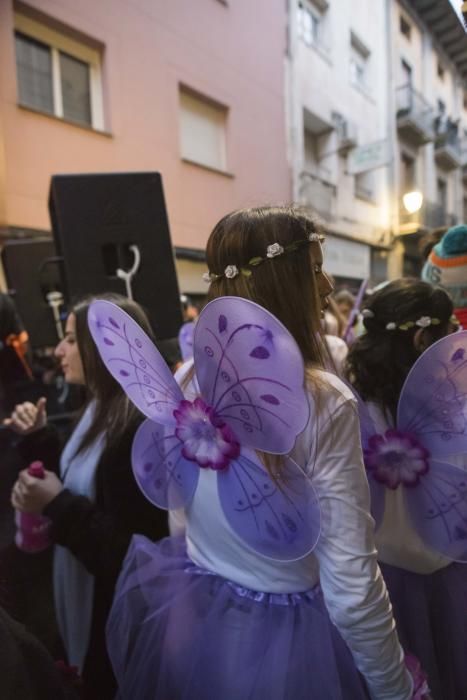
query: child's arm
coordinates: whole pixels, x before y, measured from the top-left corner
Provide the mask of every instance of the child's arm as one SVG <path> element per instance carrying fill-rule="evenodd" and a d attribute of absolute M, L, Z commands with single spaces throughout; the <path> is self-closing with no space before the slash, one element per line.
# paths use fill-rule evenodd
<path fill-rule="evenodd" d="M 318 451 L 315 462 L 314 483 L 319 493 L 322 512 L 322 533 L 315 552 L 320 564 L 320 581 L 330 615 L 351 650 L 358 668 L 365 678 L 372 697 L 379 700 L 407 700 L 412 697 L 412 682 L 403 662 L 403 652 L 399 644 L 387 591 L 377 564 L 377 555 L 374 543 L 374 523 L 369 513 L 370 507 L 369 492 L 361 452 L 357 412 L 353 400 L 348 400 L 337 409 L 320 430 L 318 438 Z"/>

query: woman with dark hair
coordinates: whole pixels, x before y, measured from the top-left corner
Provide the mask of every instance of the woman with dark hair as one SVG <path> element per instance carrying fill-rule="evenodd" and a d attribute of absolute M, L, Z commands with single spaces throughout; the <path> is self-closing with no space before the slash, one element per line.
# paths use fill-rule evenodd
<path fill-rule="evenodd" d="M 379 563 L 388 588 L 402 645 L 417 656 L 428 675 L 430 688 L 435 699 L 454 700 L 467 697 L 467 677 L 465 659 L 467 644 L 467 625 L 465 611 L 467 607 L 467 569 L 465 565 L 453 562 L 424 543 L 412 525 L 403 488 L 390 487 L 384 490 L 384 514 L 376 534 Z M 346 375 L 364 401 L 378 435 L 385 435 L 387 430 L 396 427 L 397 409 L 400 395 L 408 374 L 415 362 L 428 347 L 457 328 L 453 315 L 453 304 L 447 292 L 417 279 L 401 279 L 389 283 L 369 298 L 362 312 L 366 332 L 357 338 L 348 355 Z"/>
<path fill-rule="evenodd" d="M 51 521 L 51 536 L 56 546 L 54 554 L 54 595 L 57 620 L 70 665 L 78 666 L 83 675 L 87 697 L 102 700 L 113 698 L 115 691 L 114 680 L 105 649 L 104 630 L 116 580 L 127 548 L 133 533 L 143 533 L 154 540 L 167 534 L 167 515 L 147 502 L 136 484 L 131 467 L 131 444 L 142 417 L 103 365 L 88 329 L 87 312 L 92 299 L 85 299 L 73 307 L 67 319 L 65 336 L 56 349 L 66 381 L 86 386 L 87 399 L 83 412 L 63 451 L 55 431 L 47 425 L 45 400 L 39 400 L 38 405 L 27 403 L 17 406 L 7 424 L 18 433 L 25 436 L 20 447 L 26 461 L 42 460 L 46 468 L 45 479 L 34 479 L 24 470 L 13 488 L 12 503 L 17 510 L 46 515 Z M 112 301 L 134 318 L 151 335 L 149 323 L 142 309 L 135 303 L 118 295 L 107 294 L 99 297 Z"/>

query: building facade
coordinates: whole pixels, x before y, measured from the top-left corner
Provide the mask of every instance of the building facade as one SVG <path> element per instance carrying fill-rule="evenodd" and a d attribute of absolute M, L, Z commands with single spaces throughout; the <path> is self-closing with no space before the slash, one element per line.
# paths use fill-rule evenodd
<path fill-rule="evenodd" d="M 206 241 L 215 222 L 229 210 L 261 203 L 291 201 L 291 183 L 286 144 L 284 68 L 287 12 L 283 0 L 256 0 L 253 14 L 250 1 L 200 0 L 195 3 L 182 0 L 101 0 L 56 0 L 30 0 L 26 3 L 4 0 L 0 4 L 0 230 L 3 240 L 20 236 L 42 235 L 51 232 L 47 204 L 50 176 L 59 173 L 158 171 L 162 174 L 181 291 L 196 293 L 206 291 L 200 278 L 206 266 L 201 262 Z"/>
<path fill-rule="evenodd" d="M 448 0 L 354 0 L 350 3 L 326 0 L 289 0 L 289 46 L 287 66 L 289 155 L 292 168 L 295 199 L 311 207 L 322 219 L 329 232 L 326 260 L 337 281 L 356 288 L 360 280 L 369 277 L 374 283 L 405 274 L 418 274 L 421 259 L 417 245 L 422 234 L 433 227 L 452 224 L 467 217 L 467 199 L 465 195 L 465 156 L 467 106 L 466 85 L 467 38 L 459 17 Z M 423 206 L 412 216 L 402 207 L 403 195 L 416 189 L 423 195 Z"/>
<path fill-rule="evenodd" d="M 395 244 L 394 255 L 400 270 L 406 274 L 418 274 L 421 262 L 417 245 L 424 232 L 433 228 L 448 226 L 467 220 L 467 38 L 460 17 L 449 0 L 401 0 L 392 4 L 391 18 L 392 44 L 391 68 L 394 88 L 395 142 L 395 165 L 394 172 L 398 222 L 394 232 L 403 234 Z M 403 195 L 411 190 L 419 191 L 423 196 L 422 207 L 411 215 L 403 206 Z"/>
<path fill-rule="evenodd" d="M 291 0 L 289 13 L 288 96 L 288 126 L 295 199 L 312 208 L 323 221 L 329 233 L 326 245 L 326 264 L 338 282 L 357 288 L 360 280 L 370 277 L 380 280 L 386 278 L 387 258 L 391 242 L 391 203 L 388 188 L 388 171 L 390 119 L 388 104 L 390 96 L 386 79 L 388 72 L 389 35 L 387 31 L 388 10 L 386 0 L 353 0 L 350 4 L 331 0 Z M 372 152 L 384 166 L 368 168 L 358 160 L 368 153 L 373 164 Z"/>
<path fill-rule="evenodd" d="M 297 201 L 312 208 L 327 228 L 326 265 L 339 283 L 356 289 L 363 278 L 373 282 L 417 271 L 421 264 L 416 243 L 427 229 L 467 218 L 466 144 L 467 140 L 467 43 L 461 20 L 448 0 L 255 0 L 253 13 L 250 0 L 156 0 L 82 0 L 78 3 L 67 0 L 3 0 L 0 4 L 0 234 L 2 239 L 50 234 L 47 198 L 52 174 L 157 170 L 162 173 L 181 291 L 202 294 L 203 250 L 212 225 L 230 209 L 264 203 Z M 416 189 L 423 195 L 423 207 L 411 215 L 402 206 L 403 194 Z"/>

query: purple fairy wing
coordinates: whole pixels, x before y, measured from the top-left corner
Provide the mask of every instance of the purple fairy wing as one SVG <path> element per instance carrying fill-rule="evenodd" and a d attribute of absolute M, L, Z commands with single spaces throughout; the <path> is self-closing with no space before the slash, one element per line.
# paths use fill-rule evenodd
<path fill-rule="evenodd" d="M 357 406 L 359 414 L 360 430 L 362 447 L 364 456 L 369 444 L 370 439 L 378 433 L 377 429 L 367 406 L 353 386 L 346 382 L 347 386 L 351 389 L 357 401 Z M 375 528 L 377 531 L 382 522 L 385 508 L 385 495 L 386 491 L 385 486 L 376 480 L 369 469 L 366 470 L 370 490 L 371 504 L 371 514 L 375 521 Z"/>
<path fill-rule="evenodd" d="M 194 346 L 194 355 L 196 374 L 203 398 L 231 428 L 238 438 L 240 444 L 270 453 L 285 454 L 293 448 L 297 436 L 306 426 L 309 416 L 309 406 L 304 386 L 304 364 L 299 348 L 286 328 L 271 314 L 253 302 L 236 297 L 223 297 L 210 302 L 203 310 L 196 324 Z"/>
<path fill-rule="evenodd" d="M 461 454 L 467 452 L 467 331 L 454 333 L 443 338 L 428 348 L 413 366 L 407 377 L 400 396 L 398 408 L 398 429 L 415 434 L 432 456 L 445 460 L 448 455 Z"/>
<path fill-rule="evenodd" d="M 133 470 L 137 483 L 147 499 L 160 508 L 169 509 L 177 509 L 187 504 L 193 496 L 198 482 L 199 474 L 199 468 L 197 464 L 184 458 L 182 454 L 183 445 L 174 433 L 174 428 L 161 425 L 147 419 L 141 424 L 136 433 L 132 447 L 132 462 Z"/>
<path fill-rule="evenodd" d="M 194 322 L 186 322 L 181 326 L 178 337 L 179 346 L 180 346 L 183 361 L 187 361 L 193 357 L 194 330 L 195 326 Z"/>
<path fill-rule="evenodd" d="M 125 312 L 111 302 L 101 300 L 91 303 L 88 313 L 88 325 L 101 357 L 108 370 L 120 384 L 128 396 L 140 411 L 149 418 L 165 425 L 172 425 L 176 422 L 172 414 L 184 397 L 164 360 L 150 339 L 136 322 Z"/>
<path fill-rule="evenodd" d="M 405 488 L 406 501 L 412 521 L 421 538 L 432 548 L 444 555 L 456 561 L 467 563 L 467 473 L 452 465 L 435 460 L 431 460 L 429 470 L 425 475 L 421 477 L 417 485 L 411 488 Z"/>
<path fill-rule="evenodd" d="M 320 510 L 318 498 L 310 480 L 292 459 L 283 456 L 281 466 L 276 469 L 277 481 L 273 480 L 254 452 L 243 448 L 238 458 L 229 464 L 229 468 L 218 472 L 218 492 L 223 511 L 232 529 L 251 548 L 263 555 L 277 560 L 290 561 L 304 557 L 316 546 L 320 533 Z"/>

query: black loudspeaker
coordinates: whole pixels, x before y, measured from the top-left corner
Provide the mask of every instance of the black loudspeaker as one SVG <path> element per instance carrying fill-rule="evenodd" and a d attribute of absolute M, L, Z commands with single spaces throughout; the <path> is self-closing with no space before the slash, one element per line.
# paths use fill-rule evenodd
<path fill-rule="evenodd" d="M 5 245 L 2 251 L 2 260 L 8 287 L 24 326 L 28 333 L 33 348 L 42 348 L 48 346 L 55 346 L 59 340 L 55 324 L 52 310 L 47 301 L 47 294 L 56 291 L 60 291 L 61 281 L 57 263 L 54 243 L 50 240 L 28 240 L 9 242 Z"/>
<path fill-rule="evenodd" d="M 140 257 L 139 267 L 131 281 L 131 295 L 147 311 L 157 339 L 175 338 L 182 322 L 178 286 L 160 173 L 120 173 L 109 174 L 57 175 L 52 178 L 49 199 L 49 207 L 54 237 L 58 254 L 63 257 L 64 288 L 67 300 L 87 294 L 97 294 L 110 291 L 126 295 L 129 289 L 121 272 L 129 272 Z"/>

